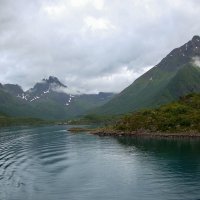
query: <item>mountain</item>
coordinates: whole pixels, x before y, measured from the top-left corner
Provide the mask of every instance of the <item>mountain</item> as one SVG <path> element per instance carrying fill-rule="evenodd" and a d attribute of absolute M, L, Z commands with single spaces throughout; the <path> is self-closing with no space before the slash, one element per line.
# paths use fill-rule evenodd
<path fill-rule="evenodd" d="M 61 82 L 55 77 L 51 76 L 47 79 L 44 79 L 36 84 L 30 89 L 24 92 L 19 85 L 9 84 L 4 85 L 0 84 L 0 111 L 14 117 L 34 117 L 46 119 L 65 119 L 73 117 L 84 114 L 87 111 L 97 106 L 100 106 L 109 101 L 113 97 L 114 93 L 85 94 L 81 94 L 79 91 L 71 93 L 69 88 Z"/>
<path fill-rule="evenodd" d="M 155 107 L 168 102 L 178 99 L 179 96 L 185 95 L 191 92 L 200 92 L 200 71 L 198 67 L 193 60 L 197 59 L 198 60 L 200 56 L 200 36 L 194 36 L 189 42 L 180 47 L 173 50 L 159 63 L 151 69 L 136 80 L 129 86 L 107 103 L 99 108 L 92 111 L 99 114 L 119 114 L 126 113 L 142 109 L 147 108 Z"/>
<path fill-rule="evenodd" d="M 22 89 L 19 85 L 9 84 L 4 84 L 6 85 L 2 85 L 2 89 L 10 94 L 15 96 L 20 95 L 24 94 L 23 93 L 23 90 Z"/>
<path fill-rule="evenodd" d="M 56 93 L 59 89 L 61 92 L 62 88 L 63 90 L 68 87 L 66 86 L 59 81 L 57 77 L 50 76 L 49 79 L 44 79 L 40 82 L 35 84 L 34 87 L 30 89 L 26 92 L 26 96 L 27 100 L 34 101 L 39 98 L 42 98 L 44 96 L 48 96 L 48 94 L 52 93 Z"/>

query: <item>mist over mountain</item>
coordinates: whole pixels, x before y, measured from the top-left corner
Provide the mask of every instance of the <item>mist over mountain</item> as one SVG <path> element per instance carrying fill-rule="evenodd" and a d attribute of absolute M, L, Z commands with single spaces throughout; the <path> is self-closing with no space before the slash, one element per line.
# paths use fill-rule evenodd
<path fill-rule="evenodd" d="M 101 92 L 97 94 L 83 94 L 78 91 L 71 90 L 56 77 L 51 76 L 47 79 L 42 79 L 42 81 L 38 82 L 31 88 L 26 91 L 24 91 L 19 85 L 9 84 L 0 85 L 0 111 L 12 116 L 29 117 L 34 117 L 46 119 L 65 119 L 73 117 L 84 114 L 86 111 L 91 109 L 97 106 L 100 106 L 109 101 L 113 97 L 114 93 L 105 93 Z"/>
<path fill-rule="evenodd" d="M 177 99 L 181 96 L 194 92 L 200 92 L 200 69 L 199 65 L 200 51 L 200 37 L 195 35 L 192 39 L 180 47 L 174 49 L 156 65 L 133 82 L 130 86 L 126 88 L 120 93 L 116 95 L 112 93 L 84 94 L 69 87 L 61 82 L 57 77 L 51 76 L 38 82 L 31 88 L 25 91 L 18 85 L 8 84 L 0 85 L 2 103 L 0 107 L 0 111 L 15 116 L 27 116 L 52 119 L 63 119 L 83 115 L 87 113 L 102 114 L 119 114 L 131 112 L 142 109 L 154 107 Z"/>
<path fill-rule="evenodd" d="M 199 66 L 200 50 L 200 36 L 194 36 L 191 40 L 180 47 L 174 49 L 164 58 L 160 62 L 147 72 L 134 81 L 130 86 L 125 89 L 111 100 L 100 108 L 94 111 L 100 114 L 118 114 L 136 111 L 141 109 L 154 107 L 175 100 L 181 96 L 194 92 L 200 92 L 200 70 Z"/>

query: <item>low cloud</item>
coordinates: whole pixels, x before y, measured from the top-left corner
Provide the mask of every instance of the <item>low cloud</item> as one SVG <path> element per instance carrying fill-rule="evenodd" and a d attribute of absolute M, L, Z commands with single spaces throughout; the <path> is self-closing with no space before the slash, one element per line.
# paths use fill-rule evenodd
<path fill-rule="evenodd" d="M 38 0 L 32 1 L 20 0 L 16 1 L 10 0 L 0 0 L 0 82 L 5 83 L 18 83 L 25 89 L 32 87 L 34 83 L 51 75 L 56 76 L 65 84 L 72 88 L 86 92 L 110 91 L 119 92 L 130 84 L 139 76 L 152 66 L 156 65 L 162 58 L 174 48 L 181 45 L 191 39 L 193 35 L 200 34 L 200 2 L 193 0 L 178 0 L 174 1 L 166 0 L 126 0 L 122 2 L 118 0 L 112 0 L 108 1 L 102 0 Z"/>
<path fill-rule="evenodd" d="M 193 60 L 193 64 L 196 66 L 200 67 L 200 57 L 194 57 Z"/>
<path fill-rule="evenodd" d="M 77 89 L 79 88 L 70 87 L 69 89 L 69 87 L 65 88 L 61 87 L 56 87 L 52 88 L 52 90 L 60 93 L 65 93 L 73 95 L 79 95 L 83 93 Z"/>

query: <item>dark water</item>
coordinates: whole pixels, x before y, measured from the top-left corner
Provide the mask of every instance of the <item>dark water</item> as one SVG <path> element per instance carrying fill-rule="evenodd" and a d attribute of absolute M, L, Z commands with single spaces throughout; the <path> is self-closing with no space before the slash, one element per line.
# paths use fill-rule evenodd
<path fill-rule="evenodd" d="M 1 129 L 0 138 L 0 200 L 106 200 L 177 200 L 195 200 L 200 199 L 200 141 L 190 140 L 131 139 L 125 138 L 116 139 L 112 138 L 103 138 L 86 134 L 72 134 L 66 131 L 66 127 L 62 126 L 57 126 L 53 127 L 49 127 L 31 128 L 27 127 L 21 128 Z"/>

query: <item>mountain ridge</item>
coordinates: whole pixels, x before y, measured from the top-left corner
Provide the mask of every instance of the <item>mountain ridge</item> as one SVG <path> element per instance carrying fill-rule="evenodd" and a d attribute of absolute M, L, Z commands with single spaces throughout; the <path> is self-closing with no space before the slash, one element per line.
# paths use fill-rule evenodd
<path fill-rule="evenodd" d="M 163 104 L 173 100 L 177 99 L 177 95 L 165 100 L 159 102 L 155 99 L 159 99 L 162 91 L 167 90 L 167 88 L 170 83 L 179 71 L 186 65 L 194 66 L 193 58 L 200 57 L 200 36 L 194 36 L 191 40 L 178 48 L 176 48 L 173 50 L 155 66 L 138 78 L 130 85 L 117 95 L 110 101 L 99 108 L 96 109 L 90 112 L 92 113 L 105 114 L 121 114 L 134 111 L 145 108 L 149 108 Z M 195 92 L 200 92 L 199 88 L 197 91 Z M 187 95 L 186 91 L 183 95 Z"/>
<path fill-rule="evenodd" d="M 37 83 L 30 89 L 24 92 L 20 85 L 12 84 L 0 84 L 0 111 L 1 111 L 11 116 L 18 117 L 35 117 L 45 119 L 65 119 L 73 117 L 84 114 L 88 110 L 92 109 L 96 106 L 101 106 L 113 97 L 114 93 L 105 93 L 101 92 L 98 94 L 77 94 L 66 93 L 71 90 L 57 78 L 52 76 L 47 79 L 41 79 L 43 80 Z"/>

